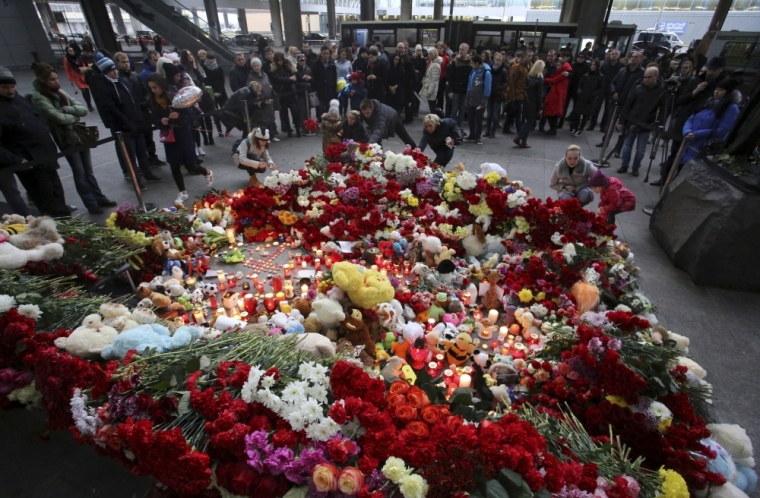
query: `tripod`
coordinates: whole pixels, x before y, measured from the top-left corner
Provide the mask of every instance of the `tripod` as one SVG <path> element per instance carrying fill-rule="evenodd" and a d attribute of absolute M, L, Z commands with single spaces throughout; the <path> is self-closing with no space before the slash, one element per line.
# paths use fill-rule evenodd
<path fill-rule="evenodd" d="M 680 166 L 680 162 L 685 152 L 693 139 L 685 137 L 681 144 L 668 175 L 660 189 L 658 201 L 663 198 L 666 188 L 672 180 Z M 651 216 L 655 206 L 651 205 L 645 205 L 642 209 L 645 215 Z"/>
<path fill-rule="evenodd" d="M 602 168 L 606 168 L 610 167 L 609 161 L 610 155 L 605 159 L 604 155 L 607 148 L 611 139 L 611 135 L 614 129 L 618 114 L 619 107 L 616 102 L 610 121 L 608 128 L 605 134 L 599 159 L 597 163 L 597 167 Z"/>
<path fill-rule="evenodd" d="M 664 141 L 662 153 L 662 162 L 664 163 L 667 159 L 669 147 L 669 143 L 671 139 L 671 135 L 665 131 L 664 126 L 658 126 L 657 120 L 653 125 L 653 130 L 655 134 L 650 155 L 650 160 L 644 182 L 648 184 L 652 163 L 656 156 L 657 150 L 660 145 L 660 141 L 664 136 Z M 675 94 L 675 87 L 670 87 L 667 91 L 665 105 L 665 114 L 664 125 L 670 120 L 672 124 L 672 114 L 674 110 Z"/>

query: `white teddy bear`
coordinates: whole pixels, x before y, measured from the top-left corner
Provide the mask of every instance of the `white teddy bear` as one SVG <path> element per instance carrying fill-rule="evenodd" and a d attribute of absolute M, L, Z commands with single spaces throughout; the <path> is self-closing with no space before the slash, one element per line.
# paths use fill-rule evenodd
<path fill-rule="evenodd" d="M 103 318 L 103 323 L 108 326 L 112 327 L 120 333 L 125 330 L 133 328 L 139 325 L 136 321 L 133 320 L 128 308 L 123 304 L 111 302 L 112 303 L 105 303 L 100 306 L 99 311 Z"/>
<path fill-rule="evenodd" d="M 89 359 L 94 359 L 99 357 L 101 352 L 104 347 L 112 343 L 118 335 L 117 330 L 112 327 L 103 324 L 100 315 L 96 314 L 92 314 L 85 317 L 81 326 L 76 329 L 67 337 L 62 337 L 55 340 L 55 345 L 72 355 L 82 358 Z"/>

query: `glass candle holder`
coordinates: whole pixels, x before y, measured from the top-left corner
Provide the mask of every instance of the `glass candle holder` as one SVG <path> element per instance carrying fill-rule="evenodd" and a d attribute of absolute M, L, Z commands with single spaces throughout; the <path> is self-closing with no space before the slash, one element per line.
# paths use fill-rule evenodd
<path fill-rule="evenodd" d="M 224 270 L 217 270 L 217 277 L 219 284 L 223 284 L 226 283 L 226 276 Z"/>
<path fill-rule="evenodd" d="M 273 293 L 267 293 L 264 298 L 264 305 L 266 309 L 268 312 L 272 312 L 275 310 L 276 304 L 275 298 Z"/>
<path fill-rule="evenodd" d="M 272 279 L 271 284 L 274 291 L 278 292 L 282 291 L 283 285 L 283 279 L 280 275 L 276 275 L 272 277 Z"/>
<path fill-rule="evenodd" d="M 526 357 L 525 346 L 522 342 L 517 342 L 512 346 L 511 351 L 512 357 L 515 359 L 523 359 Z"/>
<path fill-rule="evenodd" d="M 244 296 L 243 300 L 246 311 L 250 314 L 254 314 L 256 311 L 258 303 L 256 298 L 250 292 Z"/>
<path fill-rule="evenodd" d="M 316 258 L 314 261 L 314 266 L 316 271 L 321 271 L 321 260 L 320 258 Z"/>
<path fill-rule="evenodd" d="M 289 264 L 284 264 L 283 267 L 283 275 L 285 279 L 287 279 L 291 278 L 291 270 Z"/>
<path fill-rule="evenodd" d="M 294 296 L 293 282 L 290 280 L 286 280 L 284 283 L 284 289 L 285 297 L 288 299 L 292 299 Z"/>
<path fill-rule="evenodd" d="M 463 305 L 469 307 L 472 301 L 472 297 L 470 293 L 465 291 L 462 295 L 462 300 L 461 300 Z"/>

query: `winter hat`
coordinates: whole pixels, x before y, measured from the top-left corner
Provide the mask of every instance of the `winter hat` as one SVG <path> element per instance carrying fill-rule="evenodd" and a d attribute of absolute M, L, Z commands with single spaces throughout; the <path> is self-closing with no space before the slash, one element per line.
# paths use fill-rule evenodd
<path fill-rule="evenodd" d="M 254 138 L 269 141 L 270 139 L 269 130 L 265 128 L 262 128 L 258 127 L 253 130 L 253 134 Z"/>
<path fill-rule="evenodd" d="M 358 72 L 352 72 L 349 77 L 349 81 L 353 80 L 362 81 Z"/>
<path fill-rule="evenodd" d="M 107 73 L 117 66 L 110 58 L 104 57 L 97 62 L 99 70 L 104 74 Z"/>
<path fill-rule="evenodd" d="M 590 187 L 601 187 L 606 188 L 609 184 L 609 179 L 604 173 L 601 169 L 597 169 L 597 170 L 594 174 L 590 179 L 589 184 Z"/>
<path fill-rule="evenodd" d="M 174 52 L 168 52 L 164 54 L 163 53 L 163 57 L 167 58 L 173 62 L 174 63 L 180 62 L 180 58 L 178 54 Z"/>
<path fill-rule="evenodd" d="M 422 51 L 423 49 L 421 45 L 419 44 L 418 43 L 415 47 L 415 51 Z"/>
<path fill-rule="evenodd" d="M 306 55 L 302 54 L 298 54 L 296 57 L 297 61 L 306 60 Z"/>
<path fill-rule="evenodd" d="M 740 81 L 734 78 L 725 78 L 717 84 L 717 88 L 721 88 L 726 90 L 727 94 L 731 94 L 739 85 Z"/>
<path fill-rule="evenodd" d="M 716 56 L 710 59 L 707 63 L 705 67 L 710 70 L 722 69 L 725 68 L 725 58 Z"/>
<path fill-rule="evenodd" d="M 11 71 L 5 67 L 0 66 L 0 84 L 16 84 L 16 81 Z"/>
<path fill-rule="evenodd" d="M 171 82 L 176 74 L 181 74 L 180 68 L 172 63 L 168 63 L 164 62 L 162 66 L 163 72 L 164 70 L 166 80 Z"/>
<path fill-rule="evenodd" d="M 262 63 L 261 59 L 257 57 L 253 57 L 252 59 L 251 57 L 250 64 L 252 66 L 256 65 L 254 64 L 262 65 Z"/>
<path fill-rule="evenodd" d="M 330 102 L 330 106 L 328 112 L 329 116 L 330 115 L 340 116 L 340 102 L 336 99 L 332 99 Z"/>

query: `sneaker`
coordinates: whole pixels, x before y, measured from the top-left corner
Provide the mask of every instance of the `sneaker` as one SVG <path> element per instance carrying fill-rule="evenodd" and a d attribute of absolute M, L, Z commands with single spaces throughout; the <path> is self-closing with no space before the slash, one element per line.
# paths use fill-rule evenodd
<path fill-rule="evenodd" d="M 167 164 L 166 162 L 161 160 L 157 157 L 153 157 L 155 158 L 151 158 L 150 161 L 151 167 L 154 167 L 163 166 Z"/>
<path fill-rule="evenodd" d="M 218 137 L 225 137 L 224 133 L 220 132 L 218 132 Z"/>
<path fill-rule="evenodd" d="M 78 207 L 73 205 L 67 205 L 68 208 L 70 212 L 77 211 L 78 209 Z"/>
<path fill-rule="evenodd" d="M 596 143 L 595 147 L 600 148 L 605 144 L 602 142 L 597 144 Z"/>
<path fill-rule="evenodd" d="M 621 166 L 617 171 L 617 173 L 627 173 L 628 169 L 628 167 L 626 166 Z"/>
<path fill-rule="evenodd" d="M 208 187 L 212 186 L 214 179 L 212 170 L 207 170 L 205 177 L 206 182 Z"/>
<path fill-rule="evenodd" d="M 180 192 L 174 202 L 182 204 L 186 200 L 190 197 L 189 196 L 186 192 Z"/>
<path fill-rule="evenodd" d="M 271 142 L 280 142 L 280 139 L 279 138 L 275 136 L 276 137 L 272 137 Z"/>
<path fill-rule="evenodd" d="M 159 183 L 164 182 L 164 179 L 160 177 L 156 176 L 152 176 L 150 177 L 146 177 L 145 180 L 146 182 L 151 183 Z"/>
<path fill-rule="evenodd" d="M 205 149 L 204 151 L 203 147 L 198 147 L 198 155 L 201 156 L 205 156 L 206 154 Z"/>
<path fill-rule="evenodd" d="M 632 176 L 637 177 L 639 176 L 639 171 L 635 169 L 631 171 Z"/>
<path fill-rule="evenodd" d="M 479 138 L 475 139 L 474 140 L 475 144 L 478 145 L 483 145 L 483 143 L 481 139 Z"/>
<path fill-rule="evenodd" d="M 125 181 L 132 181 L 132 178 L 129 176 L 125 175 L 124 178 Z"/>

